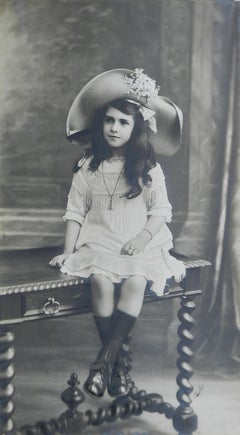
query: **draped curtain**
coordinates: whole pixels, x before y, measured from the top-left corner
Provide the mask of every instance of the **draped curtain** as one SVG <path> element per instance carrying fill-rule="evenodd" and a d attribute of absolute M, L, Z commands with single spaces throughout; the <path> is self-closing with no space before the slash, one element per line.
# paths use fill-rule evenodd
<path fill-rule="evenodd" d="M 213 213 L 213 218 L 209 226 L 208 235 L 210 241 L 209 256 L 213 264 L 205 280 L 204 289 L 201 305 L 197 315 L 196 342 L 197 355 L 196 359 L 200 361 L 205 370 L 213 370 L 221 374 L 228 375 L 240 371 L 240 100 L 239 96 L 240 82 L 240 4 L 236 2 L 231 14 L 229 21 L 231 32 L 229 36 L 231 50 L 229 54 L 230 63 L 227 89 L 228 89 L 225 107 L 226 115 L 226 122 L 224 126 L 224 138 L 220 151 L 221 155 L 218 161 L 219 171 L 217 195 L 218 201 Z"/>

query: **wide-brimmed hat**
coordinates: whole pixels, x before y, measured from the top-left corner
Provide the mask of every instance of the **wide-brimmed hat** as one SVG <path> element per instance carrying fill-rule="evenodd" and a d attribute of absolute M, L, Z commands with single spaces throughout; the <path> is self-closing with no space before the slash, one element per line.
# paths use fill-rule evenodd
<path fill-rule="evenodd" d="M 155 151 L 156 155 L 168 156 L 172 155 L 177 151 L 181 144 L 182 120 L 182 112 L 171 100 L 163 96 L 158 95 L 159 89 L 155 81 L 147 76 L 142 69 L 135 69 L 134 71 L 127 69 L 114 69 L 103 73 L 90 80 L 81 90 L 73 102 L 68 114 L 66 127 L 67 133 L 67 137 L 70 141 L 84 145 L 90 141 L 93 118 L 96 110 L 117 99 L 125 99 L 134 101 L 146 108 L 154 111 L 155 115 L 157 131 L 154 133 L 149 127 L 148 132 L 148 139 Z"/>

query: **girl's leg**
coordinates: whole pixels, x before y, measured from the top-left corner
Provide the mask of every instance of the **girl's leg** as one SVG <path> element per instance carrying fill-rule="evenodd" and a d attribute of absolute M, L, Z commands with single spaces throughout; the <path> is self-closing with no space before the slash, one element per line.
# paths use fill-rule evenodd
<path fill-rule="evenodd" d="M 124 324 L 126 324 L 130 321 L 131 326 L 128 330 L 124 337 L 124 342 L 141 311 L 146 283 L 145 277 L 137 276 L 132 276 L 124 282 L 122 286 L 119 300 L 114 315 L 115 321 L 120 328 L 124 328 Z M 127 371 L 126 362 L 124 359 L 122 349 L 120 350 L 113 369 L 111 382 L 107 389 L 112 398 L 121 394 L 126 394 L 128 390 Z"/>
<path fill-rule="evenodd" d="M 146 286 L 146 278 L 139 276 L 133 276 L 125 280 L 122 286 L 119 300 L 117 306 L 118 309 L 123 312 L 135 317 L 138 317 L 141 311 L 143 302 L 144 294 Z"/>
<path fill-rule="evenodd" d="M 108 278 L 103 275 L 92 275 L 90 281 L 91 279 L 91 290 L 92 304 L 93 312 L 94 316 L 104 317 L 108 317 L 112 315 L 114 308 L 114 286 L 112 282 Z"/>
<path fill-rule="evenodd" d="M 91 289 L 92 305 L 94 317 L 99 336 L 103 345 L 106 345 L 110 337 L 111 328 L 112 322 L 112 316 L 114 308 L 114 286 L 108 278 L 103 275 L 91 275 Z"/>
<path fill-rule="evenodd" d="M 119 301 L 116 312 L 114 314 L 114 322 L 111 333 L 111 337 L 106 346 L 104 346 L 95 363 L 91 366 L 90 374 L 84 386 L 86 391 L 95 397 L 102 397 L 106 388 L 120 349 L 125 339 L 135 323 L 137 317 L 141 310 L 144 292 L 146 285 L 146 280 L 141 277 L 131 277 L 125 281 L 122 287 Z"/>
<path fill-rule="evenodd" d="M 91 282 L 91 292 L 92 308 L 95 322 L 99 335 L 101 341 L 103 346 L 106 346 L 111 336 L 111 330 L 114 306 L 114 286 L 112 282 L 105 276 L 100 274 L 96 274 L 91 276 L 90 280 Z M 93 364 L 90 369 L 90 373 L 92 374 L 91 380 L 91 384 L 89 387 L 84 389 L 90 394 L 95 397 L 99 397 L 99 383 L 102 384 L 102 377 L 97 370 L 92 370 Z M 86 380 L 85 387 L 87 384 Z"/>

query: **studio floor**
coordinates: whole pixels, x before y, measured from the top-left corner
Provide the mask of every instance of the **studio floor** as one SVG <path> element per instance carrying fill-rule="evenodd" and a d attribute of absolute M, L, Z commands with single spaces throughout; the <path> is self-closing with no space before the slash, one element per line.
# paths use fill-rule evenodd
<path fill-rule="evenodd" d="M 60 398 L 62 391 L 67 388 L 67 381 L 71 372 L 76 372 L 81 382 L 80 388 L 87 375 L 89 364 L 93 359 L 98 347 L 98 342 L 95 338 L 95 330 L 91 319 L 87 316 L 81 316 L 81 321 L 77 320 L 67 321 L 60 320 L 53 323 L 48 321 L 19 326 L 16 330 L 16 358 L 15 362 L 16 374 L 14 381 L 16 391 L 14 399 L 16 408 L 15 419 L 18 428 L 27 423 L 31 424 L 41 420 L 48 420 L 53 417 L 58 417 L 66 408 Z M 192 396 L 192 405 L 198 416 L 199 426 L 196 435 L 239 435 L 240 374 L 226 377 L 195 370 L 192 380 L 194 388 Z M 149 393 L 156 392 L 160 393 L 166 402 L 170 402 L 173 406 L 177 406 L 176 394 L 177 388 L 175 381 L 177 370 L 171 362 L 163 367 L 161 348 L 154 338 L 153 330 L 151 343 L 148 342 L 147 352 L 142 352 L 144 341 L 144 334 L 139 337 L 141 331 L 147 332 L 147 327 L 140 322 L 139 329 L 135 331 L 135 345 L 133 345 L 134 361 L 132 376 L 138 387 L 145 390 Z M 87 427 L 83 433 L 87 435 L 172 435 L 176 433 L 172 426 L 172 422 L 159 414 L 151 414 L 144 412 L 141 416 L 132 418 L 128 420 L 119 420 L 111 424 L 106 423 L 100 427 Z M 107 395 L 100 402 L 87 397 L 78 409 L 84 412 L 90 408 L 94 410 L 101 406 L 106 406 L 110 403 L 110 399 Z"/>

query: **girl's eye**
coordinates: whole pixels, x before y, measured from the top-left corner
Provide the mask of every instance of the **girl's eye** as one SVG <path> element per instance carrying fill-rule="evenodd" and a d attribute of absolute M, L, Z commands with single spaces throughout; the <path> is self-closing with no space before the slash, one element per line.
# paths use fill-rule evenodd
<path fill-rule="evenodd" d="M 105 117 L 105 121 L 106 123 L 110 123 L 114 121 L 113 120 L 111 117 Z"/>
<path fill-rule="evenodd" d="M 129 124 L 127 120 L 122 120 L 120 121 L 122 125 L 128 125 Z"/>

